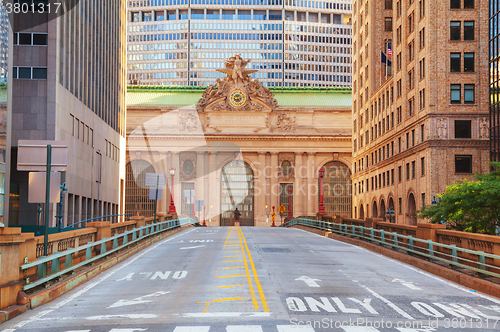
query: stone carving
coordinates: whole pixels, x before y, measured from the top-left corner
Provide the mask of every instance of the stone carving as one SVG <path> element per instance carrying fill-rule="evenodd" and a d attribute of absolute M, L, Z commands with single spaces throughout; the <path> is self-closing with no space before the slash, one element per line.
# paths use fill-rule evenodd
<path fill-rule="evenodd" d="M 179 126 L 180 130 L 185 131 L 193 131 L 197 129 L 198 127 L 198 116 L 194 112 L 190 112 L 180 111 L 179 120 Z"/>
<path fill-rule="evenodd" d="M 479 138 L 489 138 L 489 122 L 487 118 L 481 118 L 479 122 Z"/>
<path fill-rule="evenodd" d="M 210 115 L 207 115 L 206 118 L 206 128 L 211 128 L 215 130 L 216 132 L 220 132 L 222 131 L 218 126 L 214 126 L 210 125 Z"/>
<path fill-rule="evenodd" d="M 437 138 L 445 139 L 448 138 L 448 126 L 447 119 L 443 118 L 441 118 L 437 120 Z"/>
<path fill-rule="evenodd" d="M 179 161 L 180 169 L 180 180 L 183 181 L 188 181 L 196 178 L 197 177 L 197 173 L 196 166 L 197 168 L 196 157 L 196 153 L 191 152 L 187 152 L 185 153 L 181 153 Z M 187 172 L 186 172 L 184 164 L 186 161 L 190 161 L 193 168 L 189 169 L 189 173 Z"/>
<path fill-rule="evenodd" d="M 277 127 L 285 131 L 291 131 L 295 130 L 297 123 L 296 116 L 291 114 L 285 113 L 279 113 L 277 119 Z"/>
<path fill-rule="evenodd" d="M 208 111 L 212 110 L 221 111 L 257 111 L 272 110 L 279 106 L 273 93 L 256 79 L 251 79 L 251 74 L 259 70 L 247 69 L 245 68 L 251 60 L 245 60 L 241 58 L 241 55 L 237 54 L 224 62 L 225 68 L 216 70 L 227 75 L 226 77 L 217 79 L 215 84 L 208 87 L 203 93 L 202 97 L 198 102 L 197 111 Z"/>

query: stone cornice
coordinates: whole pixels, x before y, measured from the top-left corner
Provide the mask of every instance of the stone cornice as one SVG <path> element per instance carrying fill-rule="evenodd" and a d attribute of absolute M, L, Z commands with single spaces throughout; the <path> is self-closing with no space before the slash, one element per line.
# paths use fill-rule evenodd
<path fill-rule="evenodd" d="M 225 141 L 229 140 L 240 141 L 244 140 L 257 141 L 283 140 L 290 141 L 300 141 L 304 140 L 311 141 L 351 141 L 351 136 L 343 135 L 323 135 L 313 134 L 309 135 L 299 134 L 255 134 L 245 135 L 223 134 L 217 134 L 213 135 L 209 134 L 201 135 L 181 135 L 149 134 L 147 137 L 148 140 L 195 140 L 218 141 Z M 143 140 L 145 136 L 139 135 L 128 135 L 125 137 L 129 140 Z"/>

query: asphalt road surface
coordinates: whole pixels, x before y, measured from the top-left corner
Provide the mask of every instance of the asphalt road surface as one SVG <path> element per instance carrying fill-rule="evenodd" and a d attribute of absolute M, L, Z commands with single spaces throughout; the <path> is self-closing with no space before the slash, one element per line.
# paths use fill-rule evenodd
<path fill-rule="evenodd" d="M 462 287 L 412 267 L 360 248 L 296 229 L 235 227 L 191 228 L 168 238 L 146 249 L 53 302 L 26 313 L 0 326 L 0 331 L 101 332 L 307 332 L 320 331 L 365 332 L 389 331 L 394 332 L 481 331 L 500 330 L 500 300 Z"/>

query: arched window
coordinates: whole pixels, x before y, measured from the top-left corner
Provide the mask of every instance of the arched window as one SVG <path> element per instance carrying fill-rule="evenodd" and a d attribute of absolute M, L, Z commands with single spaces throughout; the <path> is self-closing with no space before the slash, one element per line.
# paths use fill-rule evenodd
<path fill-rule="evenodd" d="M 144 160 L 133 160 L 126 165 L 126 180 L 125 203 L 125 213 L 131 213 L 135 216 L 142 216 L 149 217 L 154 215 L 154 201 L 149 199 L 149 190 L 145 185 L 145 181 L 146 173 L 155 173 L 153 166 Z"/>
<path fill-rule="evenodd" d="M 241 214 L 240 221 L 241 226 L 254 226 L 254 174 L 252 168 L 246 162 L 239 160 L 233 160 L 224 166 L 221 173 L 221 226 L 230 226 L 234 225 L 234 211 L 237 207 Z"/>
<path fill-rule="evenodd" d="M 286 176 L 290 175 L 290 174 L 292 170 L 292 166 L 290 162 L 291 161 L 286 160 L 282 162 L 281 169 L 283 175 Z"/>
<path fill-rule="evenodd" d="M 323 166 L 325 170 L 323 181 L 323 190 L 325 210 L 327 215 L 337 215 L 352 218 L 352 192 L 351 171 L 346 165 L 338 161 L 332 161 Z"/>

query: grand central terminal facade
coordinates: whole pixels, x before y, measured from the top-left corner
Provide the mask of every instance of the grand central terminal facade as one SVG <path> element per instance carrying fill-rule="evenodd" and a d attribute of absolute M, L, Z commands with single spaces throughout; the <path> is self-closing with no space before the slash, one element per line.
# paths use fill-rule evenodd
<path fill-rule="evenodd" d="M 283 216 L 313 216 L 317 215 L 321 186 L 326 214 L 352 217 L 351 152 L 351 91 L 347 88 L 275 88 L 271 91 L 251 76 L 254 71 L 245 69 L 248 61 L 237 55 L 225 61 L 225 69 L 218 70 L 228 75 L 209 88 L 136 86 L 129 86 L 127 100 L 127 146 L 125 212 L 135 215 L 152 216 L 155 208 L 155 197 L 150 195 L 151 183 L 146 183 L 146 173 L 166 174 L 166 180 L 158 185 L 162 188 L 157 206 L 157 213 L 168 213 L 175 206 L 176 214 L 195 217 L 209 226 L 232 225 L 236 207 L 241 212 L 240 225 L 270 226 L 274 207 L 277 214 L 276 225 L 280 223 L 279 206 L 286 207 Z M 321 182 L 319 176 L 321 170 L 325 171 Z"/>

